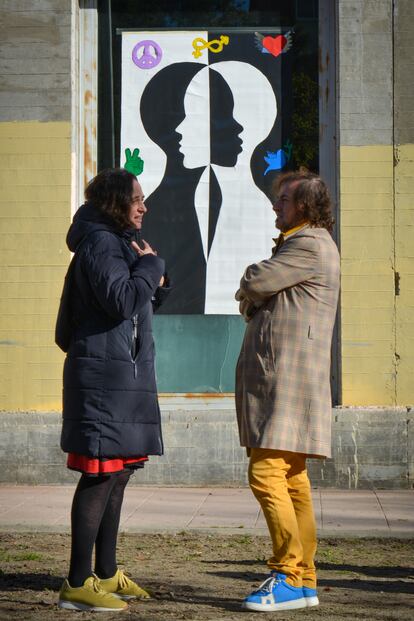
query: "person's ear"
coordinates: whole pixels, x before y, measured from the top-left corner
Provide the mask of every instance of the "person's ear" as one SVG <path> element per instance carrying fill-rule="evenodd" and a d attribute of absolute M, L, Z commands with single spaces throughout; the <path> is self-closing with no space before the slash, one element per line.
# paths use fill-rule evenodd
<path fill-rule="evenodd" d="M 305 212 L 305 204 L 303 202 L 299 202 L 298 204 L 297 202 L 297 209 L 303 216 Z"/>

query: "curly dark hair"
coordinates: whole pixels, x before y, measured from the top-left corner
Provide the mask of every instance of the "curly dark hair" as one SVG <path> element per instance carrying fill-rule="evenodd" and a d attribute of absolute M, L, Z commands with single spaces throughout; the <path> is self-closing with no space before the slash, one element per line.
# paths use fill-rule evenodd
<path fill-rule="evenodd" d="M 90 202 L 107 216 L 112 219 L 121 230 L 131 228 L 131 223 L 129 219 L 129 212 L 131 204 L 133 189 L 133 181 L 137 179 L 133 174 L 122 168 L 116 168 L 114 169 L 105 169 L 98 173 L 89 183 L 86 188 L 84 193 L 86 201 Z"/>
<path fill-rule="evenodd" d="M 302 204 L 304 207 L 304 216 L 309 222 L 311 227 L 317 227 L 324 228 L 331 232 L 335 221 L 332 215 L 332 205 L 328 189 L 326 183 L 317 175 L 306 170 L 301 169 L 298 171 L 290 171 L 279 176 L 275 181 L 272 189 L 277 194 L 283 184 L 289 183 L 298 182 L 292 193 L 292 198 L 296 204 Z"/>

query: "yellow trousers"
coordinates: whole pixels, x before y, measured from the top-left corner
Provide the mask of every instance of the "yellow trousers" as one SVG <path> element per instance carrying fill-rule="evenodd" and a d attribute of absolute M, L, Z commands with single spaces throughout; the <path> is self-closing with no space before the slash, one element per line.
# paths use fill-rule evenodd
<path fill-rule="evenodd" d="M 316 573 L 314 561 L 317 545 L 315 520 L 310 485 L 306 468 L 306 455 L 270 449 L 250 448 L 249 484 L 263 511 L 273 544 L 273 555 L 268 561 L 268 567 L 287 576 L 287 582 L 296 587 L 305 586 L 316 589 Z"/>

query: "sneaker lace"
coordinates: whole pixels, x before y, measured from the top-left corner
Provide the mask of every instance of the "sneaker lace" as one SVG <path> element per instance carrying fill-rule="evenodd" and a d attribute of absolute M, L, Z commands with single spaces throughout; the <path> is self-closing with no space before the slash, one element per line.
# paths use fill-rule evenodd
<path fill-rule="evenodd" d="M 97 593 L 99 593 L 102 595 L 106 594 L 106 592 L 101 586 L 98 576 L 94 575 L 93 576 L 92 586 L 93 590 Z"/>
<path fill-rule="evenodd" d="M 264 594 L 271 593 L 275 584 L 280 582 L 282 581 L 278 578 L 274 576 L 270 576 L 260 585 L 256 591 L 253 592 L 256 594 Z"/>
<path fill-rule="evenodd" d="M 131 581 L 124 572 L 123 570 L 119 570 L 119 587 L 122 589 L 126 588 L 130 585 Z"/>

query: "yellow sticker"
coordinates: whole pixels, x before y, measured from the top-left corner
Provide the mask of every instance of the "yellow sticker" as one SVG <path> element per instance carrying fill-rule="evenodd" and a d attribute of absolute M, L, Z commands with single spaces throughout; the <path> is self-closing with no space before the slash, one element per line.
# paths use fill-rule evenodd
<path fill-rule="evenodd" d="M 219 39 L 215 39 L 209 42 L 204 39 L 200 37 L 194 39 L 192 45 L 194 49 L 193 56 L 198 59 L 202 54 L 202 50 L 208 48 L 211 52 L 216 53 L 220 53 L 223 49 L 224 45 L 228 45 L 229 41 L 229 37 L 226 35 L 221 35 Z"/>

